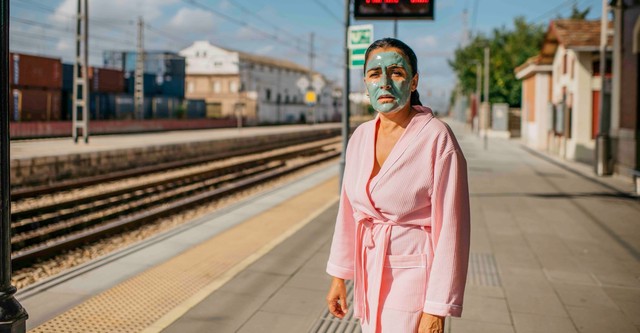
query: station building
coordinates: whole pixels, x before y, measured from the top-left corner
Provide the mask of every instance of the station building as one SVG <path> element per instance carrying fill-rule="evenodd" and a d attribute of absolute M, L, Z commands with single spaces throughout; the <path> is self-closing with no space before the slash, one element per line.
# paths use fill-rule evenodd
<path fill-rule="evenodd" d="M 522 138 L 531 147 L 544 150 L 567 159 L 593 164 L 595 153 L 595 139 L 598 133 L 598 119 L 601 84 L 599 68 L 600 21 L 561 19 L 550 22 L 539 54 L 529 59 L 515 70 L 517 78 L 523 80 L 522 90 L 522 116 L 521 120 Z M 611 75 L 611 65 L 609 59 L 607 76 Z M 609 38 L 610 46 L 613 38 Z"/>
<path fill-rule="evenodd" d="M 341 119 L 337 107 L 337 98 L 334 85 L 319 73 L 314 72 L 310 81 L 308 68 L 286 60 L 278 59 L 231 50 L 216 46 L 207 41 L 196 41 L 190 46 L 180 51 L 180 55 L 186 58 L 186 97 L 192 99 L 202 99 L 206 100 L 207 118 L 213 118 L 242 116 L 248 124 L 306 123 L 315 121 L 320 122 L 335 121 Z M 305 103 L 305 87 L 309 87 L 309 81 L 316 93 L 317 102 L 312 108 Z"/>

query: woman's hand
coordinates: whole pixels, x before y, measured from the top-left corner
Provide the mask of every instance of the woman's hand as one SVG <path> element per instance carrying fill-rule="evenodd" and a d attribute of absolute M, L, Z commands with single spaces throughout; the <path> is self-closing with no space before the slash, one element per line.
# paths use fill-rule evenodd
<path fill-rule="evenodd" d="M 326 299 L 327 303 L 330 313 L 339 318 L 343 318 L 346 314 L 348 310 L 347 303 L 347 299 L 345 283 L 343 279 L 338 278 L 334 277 L 332 281 L 331 286 Z"/>
<path fill-rule="evenodd" d="M 422 313 L 422 314 L 418 329 L 418 333 L 444 333 L 444 317 L 433 315 L 426 313 Z"/>

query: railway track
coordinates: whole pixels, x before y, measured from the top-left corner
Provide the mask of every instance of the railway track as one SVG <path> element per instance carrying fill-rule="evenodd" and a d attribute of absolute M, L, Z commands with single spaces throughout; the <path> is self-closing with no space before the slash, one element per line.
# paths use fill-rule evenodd
<path fill-rule="evenodd" d="M 206 167 L 190 172 L 184 172 L 154 179 L 132 186 L 97 191 L 93 194 L 75 197 L 39 205 L 25 205 L 12 212 L 12 263 L 15 268 L 25 267 L 36 261 L 53 257 L 65 251 L 154 221 L 266 182 L 304 168 L 339 156 L 337 139 L 328 139 L 318 143 L 306 144 L 261 154 L 255 157 L 247 156 L 240 161 L 212 167 Z M 42 193 L 40 189 L 31 193 L 35 195 Z M 201 158 L 202 161 L 210 161 L 210 158 Z M 28 200 L 23 193 L 22 200 Z M 69 190 L 69 186 L 65 185 L 64 190 Z M 101 176 L 106 182 L 107 176 Z M 119 174 L 115 179 L 122 179 Z"/>

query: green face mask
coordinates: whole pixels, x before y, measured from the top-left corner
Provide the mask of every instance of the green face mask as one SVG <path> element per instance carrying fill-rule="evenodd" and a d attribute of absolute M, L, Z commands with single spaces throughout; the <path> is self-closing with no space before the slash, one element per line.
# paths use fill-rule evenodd
<path fill-rule="evenodd" d="M 410 101 L 411 93 L 411 78 L 413 77 L 410 67 L 403 56 L 397 52 L 392 51 L 377 53 L 372 59 L 368 61 L 365 71 L 365 82 L 371 103 L 374 109 L 383 113 L 390 113 L 395 112 L 401 109 Z"/>

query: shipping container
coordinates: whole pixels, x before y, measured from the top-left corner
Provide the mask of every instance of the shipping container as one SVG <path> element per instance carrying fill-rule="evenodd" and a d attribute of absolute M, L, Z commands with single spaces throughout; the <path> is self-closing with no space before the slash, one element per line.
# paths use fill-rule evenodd
<path fill-rule="evenodd" d="M 106 120 L 115 119 L 115 95 L 110 93 L 90 93 L 90 115 L 92 120 Z"/>
<path fill-rule="evenodd" d="M 91 92 L 114 93 L 121 93 L 125 92 L 125 83 L 124 72 L 118 70 L 94 67 L 89 67 L 88 75 Z M 73 87 L 74 64 L 63 64 L 63 78 L 62 91 L 72 91 Z"/>
<path fill-rule="evenodd" d="M 153 74 L 145 73 L 143 77 L 143 88 L 145 96 L 150 97 L 160 94 L 160 88 L 159 90 L 158 80 L 157 76 Z M 130 94 L 134 94 L 135 84 L 135 76 L 134 72 L 130 72 L 125 75 L 126 89 L 126 93 Z"/>
<path fill-rule="evenodd" d="M 11 121 L 56 121 L 61 119 L 61 109 L 62 103 L 60 90 L 50 90 L 23 88 L 11 88 L 10 105 Z"/>
<path fill-rule="evenodd" d="M 165 75 L 162 79 L 159 89 L 161 95 L 176 97 L 182 99 L 184 98 L 185 92 L 185 76 L 175 76 Z"/>
<path fill-rule="evenodd" d="M 114 96 L 114 119 L 136 119 L 135 115 L 134 96 L 127 94 L 119 94 Z M 151 100 L 150 98 L 145 98 L 144 102 L 143 111 L 143 119 L 150 119 L 152 115 Z"/>
<path fill-rule="evenodd" d="M 62 88 L 62 64 L 60 59 L 43 57 L 16 53 L 10 53 L 9 76 L 10 85 L 21 87 L 35 88 L 58 89 Z"/>
<path fill-rule="evenodd" d="M 180 99 L 174 97 L 162 96 L 157 96 L 152 98 L 151 102 L 152 104 L 152 114 L 154 119 L 161 119 L 176 118 L 176 112 L 181 106 Z"/>
<path fill-rule="evenodd" d="M 103 68 L 93 67 L 89 67 L 89 77 L 90 81 L 91 91 L 95 92 L 110 93 L 120 93 L 125 92 L 125 85 L 124 72 L 119 70 Z"/>
<path fill-rule="evenodd" d="M 206 104 L 205 100 L 185 100 L 186 118 L 191 119 L 199 119 L 206 118 Z"/>
<path fill-rule="evenodd" d="M 186 62 L 185 58 L 176 53 L 170 52 L 157 51 L 155 52 L 144 52 L 144 72 L 163 76 L 167 75 L 174 76 L 185 76 L 186 70 Z M 118 69 L 128 72 L 135 71 L 137 58 L 137 52 L 129 51 L 105 51 L 103 54 L 104 64 L 106 67 Z"/>
<path fill-rule="evenodd" d="M 107 120 L 116 118 L 115 113 L 115 94 L 107 93 L 98 93 L 92 92 L 89 96 L 90 106 L 89 110 L 90 120 Z M 61 120 L 72 120 L 72 107 L 73 103 L 72 96 L 72 92 L 62 92 L 62 105 Z"/>
<path fill-rule="evenodd" d="M 62 67 L 63 71 L 62 82 L 62 91 L 65 92 L 71 92 L 73 88 L 73 77 L 74 65 L 72 64 L 63 64 Z"/>

